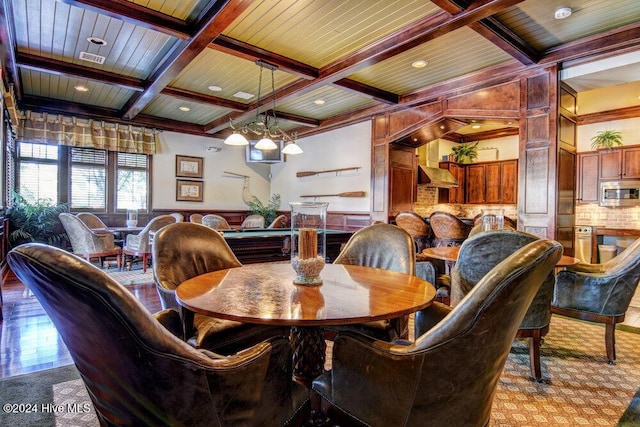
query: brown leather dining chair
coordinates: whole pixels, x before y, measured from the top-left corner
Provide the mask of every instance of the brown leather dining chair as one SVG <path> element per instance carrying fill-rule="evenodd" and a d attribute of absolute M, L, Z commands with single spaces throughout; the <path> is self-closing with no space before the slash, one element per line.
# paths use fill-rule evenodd
<path fill-rule="evenodd" d="M 455 306 L 470 292 L 491 269 L 519 249 L 540 238 L 527 233 L 513 230 L 493 230 L 480 232 L 469 238 L 462 244 L 456 263 L 451 272 L 451 305 Z M 555 279 L 552 271 L 543 283 L 527 311 L 517 333 L 516 337 L 529 339 L 531 376 L 538 381 L 542 380 L 541 359 L 540 350 L 543 338 L 548 333 L 551 317 L 551 301 L 553 296 Z M 416 324 L 420 333 L 424 332 L 425 328 L 421 327 L 422 313 Z"/>
<path fill-rule="evenodd" d="M 156 287 L 163 309 L 171 308 L 179 312 L 184 326 L 184 338 L 194 346 L 213 349 L 217 352 L 226 354 L 256 343 L 273 336 L 288 335 L 290 328 L 244 323 L 216 318 L 191 312 L 178 304 L 175 295 L 176 288 L 183 282 L 196 276 L 214 271 L 242 266 L 222 236 L 214 229 L 198 224 L 184 222 L 168 225 L 155 234 L 153 249 L 153 270 Z"/>
<path fill-rule="evenodd" d="M 359 230 L 353 234 L 335 260 L 333 264 L 358 265 L 383 269 L 408 274 L 415 274 L 416 265 L 414 243 L 412 237 L 400 227 L 388 224 L 374 224 Z M 353 325 L 337 326 L 330 326 L 326 328 L 329 336 L 338 331 L 349 330 L 355 331 L 384 340 L 389 341 L 400 338 L 406 338 L 408 334 L 408 317 L 397 319 L 376 321 Z"/>
<path fill-rule="evenodd" d="M 252 426 L 302 424 L 298 417 L 308 416 L 308 391 L 292 382 L 291 351 L 287 336 L 275 337 L 232 355 L 221 356 L 204 349 L 198 350 L 179 339 L 180 323 L 178 314 L 172 310 L 166 310 L 154 316 L 127 290 L 106 274 L 84 260 L 58 248 L 41 244 L 26 244 L 13 249 L 8 255 L 7 260 L 13 272 L 33 293 L 52 320 L 67 348 L 86 387 L 100 424 L 104 426 L 224 426 L 235 425 Z"/>
<path fill-rule="evenodd" d="M 319 376 L 312 384 L 314 408 L 322 408 L 333 425 L 404 426 L 485 426 L 489 424 L 493 401 L 498 383 L 516 333 L 533 298 L 561 256 L 562 248 L 558 242 L 547 240 L 537 240 L 520 249 L 493 268 L 442 321 L 408 345 L 378 341 L 362 335 L 341 331 L 334 340 L 332 355 L 332 369 Z"/>
<path fill-rule="evenodd" d="M 616 361 L 615 340 L 615 332 L 616 324 L 623 322 L 627 311 L 640 281 L 640 239 L 637 239 L 634 243 L 614 258 L 602 264 L 579 264 L 572 266 L 568 266 L 556 275 L 555 291 L 551 309 L 553 313 L 595 323 L 605 324 L 605 344 L 607 360 L 610 365 Z"/>

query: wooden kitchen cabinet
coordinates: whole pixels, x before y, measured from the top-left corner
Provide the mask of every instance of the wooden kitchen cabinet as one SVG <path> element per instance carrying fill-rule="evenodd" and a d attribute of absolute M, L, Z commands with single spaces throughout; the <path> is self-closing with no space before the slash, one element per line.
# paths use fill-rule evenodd
<path fill-rule="evenodd" d="M 439 162 L 439 168 L 448 170 L 455 177 L 458 182 L 458 187 L 456 188 L 439 189 L 438 197 L 439 203 L 450 203 L 465 204 L 465 167 L 459 164 L 452 162 Z"/>
<path fill-rule="evenodd" d="M 636 179 L 640 178 L 640 147 L 635 147 L 631 148 L 622 148 L 610 150 L 601 150 L 598 152 L 600 165 L 600 179 L 609 180 L 632 179 Z"/>
<path fill-rule="evenodd" d="M 586 153 L 578 154 L 577 159 L 577 186 L 576 201 L 580 203 L 597 203 L 599 199 L 599 153 L 595 152 L 590 152 Z"/>
<path fill-rule="evenodd" d="M 401 211 L 412 211 L 416 197 L 417 189 L 416 185 L 417 179 L 417 158 L 415 154 L 415 149 L 408 147 L 392 146 L 389 152 L 390 165 L 389 166 L 389 215 L 394 216 Z"/>
<path fill-rule="evenodd" d="M 465 164 L 461 164 L 450 162 L 440 162 L 439 167 L 450 171 L 456 178 L 460 185 L 458 189 L 440 189 L 439 198 L 440 203 L 497 204 L 517 204 L 518 159 L 511 160 Z"/>

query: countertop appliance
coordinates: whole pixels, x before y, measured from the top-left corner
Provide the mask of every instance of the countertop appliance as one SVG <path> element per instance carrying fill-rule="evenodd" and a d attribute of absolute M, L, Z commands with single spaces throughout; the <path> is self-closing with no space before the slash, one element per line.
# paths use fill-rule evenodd
<path fill-rule="evenodd" d="M 574 229 L 575 242 L 574 243 L 575 253 L 575 257 L 579 259 L 583 263 L 591 263 L 592 245 L 592 236 L 593 230 L 591 226 L 576 226 Z"/>
<path fill-rule="evenodd" d="M 601 181 L 600 202 L 600 206 L 616 207 L 621 206 L 640 206 L 640 181 Z"/>

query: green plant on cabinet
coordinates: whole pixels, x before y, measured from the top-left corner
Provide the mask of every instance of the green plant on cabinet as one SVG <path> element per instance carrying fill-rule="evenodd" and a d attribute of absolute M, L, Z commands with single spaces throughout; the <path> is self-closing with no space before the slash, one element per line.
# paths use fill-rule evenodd
<path fill-rule="evenodd" d="M 604 130 L 597 132 L 595 136 L 591 138 L 592 143 L 591 148 L 595 150 L 598 149 L 606 149 L 611 150 L 615 146 L 623 146 L 623 140 L 621 131 L 610 130 Z"/>
<path fill-rule="evenodd" d="M 247 203 L 250 209 L 249 213 L 263 216 L 265 219 L 265 223 L 268 224 L 272 222 L 277 216 L 277 210 L 279 209 L 281 202 L 281 196 L 278 194 L 273 194 L 270 198 L 267 205 L 263 204 L 256 196 L 253 196 L 250 202 Z"/>
<path fill-rule="evenodd" d="M 458 163 L 472 163 L 478 156 L 477 148 L 478 142 L 474 143 L 476 144 L 466 143 L 458 144 L 452 147 L 452 155 Z"/>

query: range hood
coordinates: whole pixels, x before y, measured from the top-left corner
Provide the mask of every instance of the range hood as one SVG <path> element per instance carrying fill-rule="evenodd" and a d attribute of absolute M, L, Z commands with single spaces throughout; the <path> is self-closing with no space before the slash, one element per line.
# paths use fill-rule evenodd
<path fill-rule="evenodd" d="M 458 187 L 458 182 L 454 176 L 447 170 L 443 169 L 419 165 L 418 170 L 418 184 L 430 187 L 445 188 L 451 188 Z"/>

